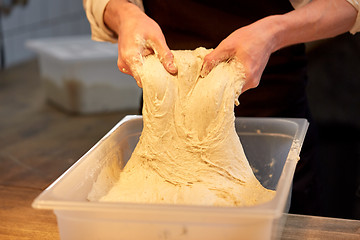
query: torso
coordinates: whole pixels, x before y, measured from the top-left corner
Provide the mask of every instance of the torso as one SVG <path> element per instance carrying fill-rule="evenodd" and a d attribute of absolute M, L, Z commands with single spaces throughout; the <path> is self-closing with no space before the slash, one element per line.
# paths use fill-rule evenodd
<path fill-rule="evenodd" d="M 231 33 L 237 29 L 267 16 L 277 14 L 283 14 L 294 9 L 288 0 L 279 0 L 271 1 L 267 0 L 247 1 L 225 0 L 221 1 L 217 0 L 182 0 L 180 1 L 144 0 L 145 12 L 159 24 L 162 29 L 170 49 L 194 49 L 198 47 L 214 48 L 225 38 Z M 260 84 L 257 88 L 247 91 L 240 96 L 240 106 L 235 108 L 235 114 L 238 116 L 269 116 L 292 117 L 301 117 L 298 112 L 303 112 L 302 108 L 306 105 L 305 91 L 306 83 L 306 65 L 305 48 L 303 44 L 300 44 L 285 48 L 273 53 L 263 74 Z"/>

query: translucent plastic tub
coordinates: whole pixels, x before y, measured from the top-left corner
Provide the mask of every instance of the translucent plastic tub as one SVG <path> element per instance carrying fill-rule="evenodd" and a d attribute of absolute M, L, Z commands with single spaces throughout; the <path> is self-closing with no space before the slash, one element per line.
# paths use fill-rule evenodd
<path fill-rule="evenodd" d="M 97 113 L 122 110 L 127 109 L 138 109 L 140 104 L 141 91 L 132 77 L 119 71 L 117 67 L 117 45 L 106 42 L 96 42 L 91 40 L 90 36 L 72 36 L 70 37 L 35 39 L 26 42 L 26 47 L 37 53 L 39 61 L 40 72 L 46 95 L 48 100 L 66 111 L 74 113 Z"/>
<path fill-rule="evenodd" d="M 259 239 L 276 239 L 280 236 L 282 229 L 282 214 L 288 210 L 289 196 L 294 172 L 303 140 L 309 123 L 304 119 L 252 118 L 237 118 L 236 127 L 248 159 L 259 181 L 266 187 L 277 191 L 274 199 L 264 204 L 250 207 L 223 207 L 176 205 L 94 202 L 88 202 L 86 198 L 94 182 L 103 167 L 113 163 L 121 169 L 131 155 L 142 129 L 142 118 L 138 116 L 127 116 L 122 120 L 77 162 L 34 200 L 33 207 L 41 209 L 53 209 L 57 217 L 60 234 L 62 240 L 96 239 L 137 240 L 167 239 L 171 240 L 184 239 L 195 240 L 242 239 L 246 240 Z"/>

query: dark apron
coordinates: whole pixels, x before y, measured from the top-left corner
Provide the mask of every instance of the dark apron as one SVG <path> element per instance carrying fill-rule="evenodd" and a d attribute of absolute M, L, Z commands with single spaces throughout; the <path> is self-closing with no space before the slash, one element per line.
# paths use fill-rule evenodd
<path fill-rule="evenodd" d="M 165 36 L 169 48 L 173 50 L 184 49 L 194 49 L 198 47 L 214 48 L 231 33 L 237 29 L 267 16 L 277 14 L 283 14 L 293 10 L 289 0 L 258 0 L 254 1 L 224 0 L 143 0 L 146 14 L 159 24 Z M 272 54 L 262 76 L 259 86 L 244 93 L 239 97 L 240 105 L 235 108 L 235 116 L 264 117 L 286 117 L 307 118 L 311 123 L 311 117 L 307 102 L 305 90 L 307 81 L 305 48 L 304 44 L 300 44 L 282 49 Z M 317 164 L 314 157 L 316 141 L 316 132 L 312 123 L 301 151 L 301 159 L 298 164 L 294 178 L 291 207 L 290 211 L 294 213 L 320 215 L 319 208 L 316 174 Z"/>

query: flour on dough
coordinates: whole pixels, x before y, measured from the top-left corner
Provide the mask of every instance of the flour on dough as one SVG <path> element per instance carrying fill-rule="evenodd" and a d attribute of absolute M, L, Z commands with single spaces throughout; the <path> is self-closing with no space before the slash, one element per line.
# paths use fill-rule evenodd
<path fill-rule="evenodd" d="M 193 51 L 173 51 L 178 71 L 178 75 L 171 75 L 164 68 L 156 56 L 152 55 L 146 57 L 139 71 L 143 87 L 144 104 L 143 109 L 143 119 L 144 127 L 139 141 L 130 159 L 122 171 L 118 180 L 106 194 L 89 200 L 138 202 L 230 206 L 247 206 L 266 202 L 274 196 L 274 191 L 265 189 L 255 177 L 250 167 L 235 129 L 234 104 L 237 100 L 244 82 L 244 78 L 242 66 L 234 61 L 219 64 L 204 79 L 199 76 L 204 57 L 210 50 L 199 48 Z"/>

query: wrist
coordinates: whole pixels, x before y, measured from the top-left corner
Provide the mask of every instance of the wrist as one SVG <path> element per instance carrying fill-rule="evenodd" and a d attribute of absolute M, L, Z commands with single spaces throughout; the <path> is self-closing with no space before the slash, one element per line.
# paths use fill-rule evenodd
<path fill-rule="evenodd" d="M 137 6 L 126 0 L 110 0 L 106 6 L 104 12 L 103 19 L 106 26 L 117 34 L 119 34 L 121 27 L 122 23 L 131 17 L 130 15 L 134 14 L 134 12 L 139 11 L 141 11 Z"/>
<path fill-rule="evenodd" d="M 266 17 L 257 21 L 250 25 L 248 26 L 252 28 L 251 31 L 255 32 L 256 36 L 263 39 L 263 41 L 266 45 L 266 50 L 267 48 L 270 53 L 272 53 L 278 50 L 283 47 L 284 38 L 283 37 L 284 30 L 285 28 L 284 23 L 282 20 L 282 16 L 280 15 L 273 15 Z"/>
<path fill-rule="evenodd" d="M 308 30 L 312 28 L 316 28 L 316 20 L 312 19 L 303 20 L 301 21 L 293 16 L 294 11 L 286 14 L 280 15 L 275 15 L 270 17 L 271 19 L 272 28 L 273 32 L 274 48 L 273 50 L 276 51 L 280 49 L 291 45 L 300 43 L 305 42 L 306 32 L 305 30 Z"/>

